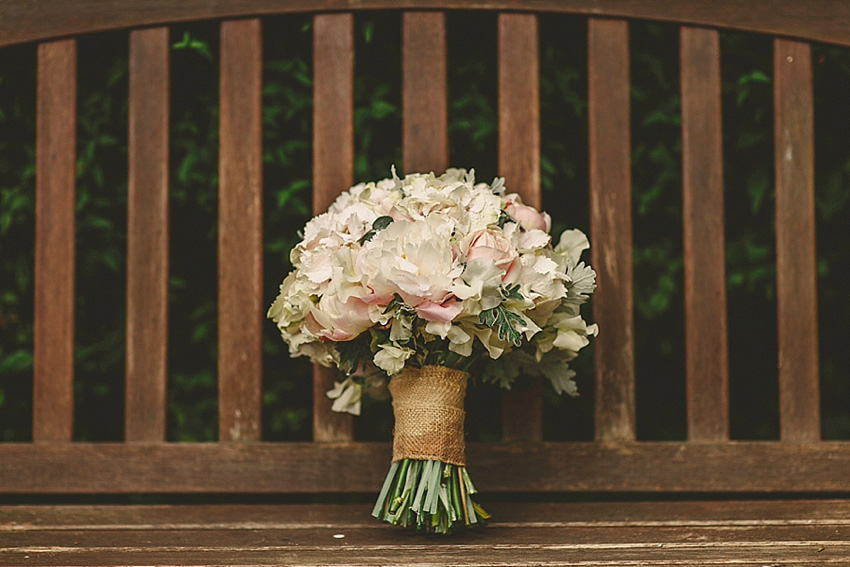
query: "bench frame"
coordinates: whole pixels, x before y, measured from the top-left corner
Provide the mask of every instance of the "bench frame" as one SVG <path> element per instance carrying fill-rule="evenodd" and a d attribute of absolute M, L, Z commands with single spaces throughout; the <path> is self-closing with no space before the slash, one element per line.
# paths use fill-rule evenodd
<path fill-rule="evenodd" d="M 333 413 L 323 395 L 335 376 L 331 370 L 314 369 L 313 442 L 273 443 L 260 440 L 261 350 L 263 319 L 262 258 L 261 15 L 314 11 L 314 212 L 324 211 L 337 193 L 353 184 L 353 10 L 382 9 L 406 10 L 403 16 L 403 147 L 405 171 L 442 170 L 448 165 L 446 81 L 445 9 L 499 10 L 499 124 L 513 135 L 499 138 L 499 172 L 527 203 L 540 206 L 537 13 L 554 12 L 587 14 L 591 241 L 600 286 L 594 297 L 594 319 L 604 331 L 595 342 L 595 438 L 593 442 L 542 442 L 540 385 L 504 396 L 502 442 L 470 445 L 469 462 L 480 489 L 487 493 L 558 492 L 742 495 L 760 494 L 829 495 L 850 492 L 850 442 L 820 441 L 814 194 L 814 153 L 811 40 L 850 46 L 850 11 L 840 1 L 818 0 L 644 2 L 639 0 L 313 0 L 208 2 L 201 0 L 3 0 L 0 4 L 0 46 L 38 41 L 36 254 L 33 443 L 0 443 L 0 494 L 165 494 L 370 493 L 379 488 L 390 453 L 388 444 L 353 442 L 351 417 Z M 684 239 L 686 319 L 687 442 L 643 442 L 636 439 L 632 300 L 628 18 L 661 20 L 681 24 Z M 130 27 L 130 88 L 126 410 L 125 443 L 72 443 L 73 394 L 74 248 L 75 99 L 77 34 Z M 219 443 L 165 443 L 168 231 L 168 23 L 200 19 L 221 19 L 219 251 Z M 729 440 L 728 356 L 725 308 L 725 289 L 719 47 L 717 27 L 773 34 L 774 73 L 780 420 L 780 441 L 738 442 Z"/>

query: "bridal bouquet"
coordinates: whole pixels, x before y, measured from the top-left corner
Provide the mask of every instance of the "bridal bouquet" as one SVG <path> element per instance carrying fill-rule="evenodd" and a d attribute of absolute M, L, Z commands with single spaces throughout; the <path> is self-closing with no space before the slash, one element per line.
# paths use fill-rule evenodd
<path fill-rule="evenodd" d="M 550 216 L 524 204 L 517 193 L 506 193 L 503 179 L 476 184 L 473 171 L 450 169 L 442 175 L 415 174 L 356 185 L 339 196 L 326 212 L 307 222 L 302 241 L 291 251 L 292 272 L 286 277 L 269 312 L 294 356 L 307 356 L 315 363 L 337 367 L 346 375 L 328 394 L 334 410 L 359 414 L 363 392 L 379 398 L 392 394 L 395 419 L 393 461 L 372 514 L 385 521 L 427 532 L 447 533 L 483 522 L 488 516 L 472 498 L 476 491 L 465 466 L 463 429 L 466 386 L 470 374 L 509 389 L 516 376 L 542 375 L 559 393 L 578 393 L 568 363 L 598 330 L 583 320 L 579 309 L 595 288 L 595 272 L 579 259 L 590 243 L 580 230 L 566 230 L 553 247 Z"/>

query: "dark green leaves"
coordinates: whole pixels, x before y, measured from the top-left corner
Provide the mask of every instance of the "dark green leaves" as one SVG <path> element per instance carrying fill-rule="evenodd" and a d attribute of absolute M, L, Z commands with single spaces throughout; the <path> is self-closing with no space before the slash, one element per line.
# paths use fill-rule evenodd
<path fill-rule="evenodd" d="M 339 367 L 343 372 L 350 373 L 356 371 L 360 361 L 365 359 L 369 359 L 373 356 L 370 348 L 371 336 L 369 333 L 362 333 L 352 340 L 337 342 L 335 346 L 340 358 Z"/>
<path fill-rule="evenodd" d="M 378 231 L 382 230 L 389 226 L 393 221 L 392 217 L 388 216 L 381 216 L 373 221 L 372 229 L 365 233 L 358 241 L 361 245 L 369 241 L 376 235 Z"/>

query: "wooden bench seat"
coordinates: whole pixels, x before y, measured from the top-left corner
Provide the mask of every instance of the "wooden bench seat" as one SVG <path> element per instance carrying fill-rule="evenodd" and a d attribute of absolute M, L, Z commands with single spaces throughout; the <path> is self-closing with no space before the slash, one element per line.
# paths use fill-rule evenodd
<path fill-rule="evenodd" d="M 821 440 L 814 172 L 815 149 L 811 42 L 850 46 L 850 10 L 842 0 L 675 0 L 310 0 L 0 0 L 0 46 L 31 43 L 37 52 L 36 187 L 32 442 L 0 443 L 0 565 L 850 565 L 850 441 Z M 351 416 L 334 414 L 324 394 L 337 375 L 321 367 L 299 377 L 313 385 L 311 441 L 277 442 L 262 439 L 263 331 L 270 290 L 263 289 L 263 174 L 262 85 L 264 16 L 310 13 L 313 51 L 313 213 L 318 213 L 354 182 L 354 14 L 361 10 L 400 10 L 403 172 L 445 169 L 449 164 L 446 13 L 456 10 L 497 11 L 498 127 L 498 171 L 527 204 L 542 204 L 538 20 L 550 13 L 571 13 L 587 20 L 587 132 L 564 133 L 587 141 L 590 237 L 599 286 L 591 305 L 601 332 L 594 342 L 592 441 L 544 440 L 541 384 L 503 396 L 500 441 L 469 444 L 468 467 L 494 520 L 484 529 L 447 538 L 423 537 L 375 522 L 368 513 L 390 460 L 390 444 L 356 440 Z M 129 51 L 126 375 L 123 442 L 99 443 L 74 441 L 75 386 L 75 209 L 77 37 L 106 30 L 127 30 Z M 637 433 L 632 206 L 629 25 L 637 18 L 677 25 L 681 73 L 682 227 L 682 260 L 684 273 L 686 438 L 675 441 L 642 440 Z M 169 350 L 169 24 L 208 19 L 220 24 L 219 95 L 217 339 L 218 441 L 205 443 L 169 442 L 166 435 L 168 360 L 182 355 Z M 768 34 L 772 39 L 779 437 L 770 441 L 730 440 L 729 354 L 726 301 L 723 149 L 719 29 Z M 291 371 L 285 360 L 274 371 Z"/>
<path fill-rule="evenodd" d="M 501 565 L 569 565 L 584 566 L 625 565 L 741 565 L 745 566 L 846 565 L 850 554 L 850 503 L 846 500 L 710 500 L 694 501 L 547 503 L 493 503 L 489 506 L 498 518 L 484 529 L 446 538 L 423 537 L 369 520 L 370 504 L 209 505 L 205 504 L 160 506 L 12 506 L 0 508 L 0 566 L 38 565 L 380 565 L 384 566 Z"/>

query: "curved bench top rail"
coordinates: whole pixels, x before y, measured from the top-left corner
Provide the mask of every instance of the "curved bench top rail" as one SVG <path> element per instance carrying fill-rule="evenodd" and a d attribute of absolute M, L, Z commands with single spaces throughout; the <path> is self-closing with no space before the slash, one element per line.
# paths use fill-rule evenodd
<path fill-rule="evenodd" d="M 571 13 L 605 17 L 646 19 L 755 32 L 850 46 L 850 4 L 844 0 L 711 0 L 677 0 L 673 2 L 655 2 L 646 0 L 221 0 L 214 2 L 207 0 L 0 0 L 0 46 L 113 29 L 150 26 L 192 20 L 214 19 L 302 12 L 342 11 L 370 9 L 487 9 Z"/>

